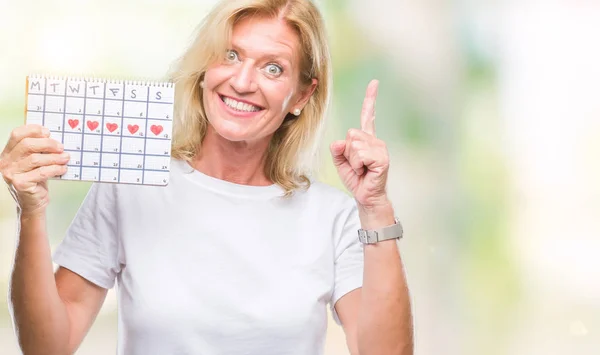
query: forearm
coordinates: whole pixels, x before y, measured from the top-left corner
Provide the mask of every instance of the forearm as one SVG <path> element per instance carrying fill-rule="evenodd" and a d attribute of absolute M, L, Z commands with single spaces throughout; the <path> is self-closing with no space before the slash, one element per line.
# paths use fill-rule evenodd
<path fill-rule="evenodd" d="M 49 244 L 47 237 L 45 215 L 41 216 L 29 217 L 20 216 L 17 244 L 14 263 L 11 276 L 9 295 L 11 313 L 19 343 L 24 354 L 67 354 L 69 328 L 69 321 L 65 305 L 59 297 L 55 281 Z"/>
<path fill-rule="evenodd" d="M 407 284 L 400 254 L 395 240 L 390 240 L 364 246 L 365 263 L 363 287 L 361 293 L 361 304 L 358 323 L 358 343 L 360 355 L 382 354 L 389 355 L 406 355 L 413 354 L 413 330 L 412 315 Z M 379 209 L 366 212 L 361 210 L 361 224 L 363 229 L 373 229 L 388 226 L 394 224 L 394 213 L 391 205 Z"/>

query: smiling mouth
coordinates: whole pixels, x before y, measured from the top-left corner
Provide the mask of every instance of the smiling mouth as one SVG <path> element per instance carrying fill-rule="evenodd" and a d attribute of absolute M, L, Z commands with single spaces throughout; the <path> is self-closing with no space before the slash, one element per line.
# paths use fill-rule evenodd
<path fill-rule="evenodd" d="M 254 105 L 232 99 L 232 98 L 221 95 L 219 95 L 220 99 L 230 108 L 237 111 L 244 112 L 257 112 L 263 110 L 264 108 Z"/>

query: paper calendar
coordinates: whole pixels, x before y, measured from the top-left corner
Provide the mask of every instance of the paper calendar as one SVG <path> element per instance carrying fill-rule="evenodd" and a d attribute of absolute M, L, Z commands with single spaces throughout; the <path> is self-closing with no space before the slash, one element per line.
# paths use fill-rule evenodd
<path fill-rule="evenodd" d="M 41 124 L 50 130 L 52 138 L 64 144 L 65 151 L 69 153 L 71 158 L 68 164 L 68 172 L 59 179 L 151 185 L 167 185 L 169 181 L 172 124 L 174 100 L 174 88 L 172 83 L 152 83 L 128 81 L 76 78 L 61 78 L 41 76 L 29 76 L 27 79 L 26 124 Z"/>

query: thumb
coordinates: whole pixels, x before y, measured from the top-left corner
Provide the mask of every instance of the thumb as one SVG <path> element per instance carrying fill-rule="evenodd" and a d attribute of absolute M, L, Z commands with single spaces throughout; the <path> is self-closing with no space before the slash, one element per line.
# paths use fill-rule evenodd
<path fill-rule="evenodd" d="M 338 141 L 334 141 L 330 146 L 330 149 L 333 159 L 335 165 L 338 165 L 346 161 L 344 154 L 345 149 L 346 145 L 346 141 L 344 140 L 336 140 Z"/>

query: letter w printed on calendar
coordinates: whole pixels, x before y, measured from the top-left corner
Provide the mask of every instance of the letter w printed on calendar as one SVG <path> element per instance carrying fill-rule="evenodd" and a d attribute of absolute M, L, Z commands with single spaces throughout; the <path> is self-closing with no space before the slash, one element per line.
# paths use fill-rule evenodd
<path fill-rule="evenodd" d="M 172 83 L 152 83 L 128 81 L 76 78 L 61 78 L 42 76 L 27 76 L 26 124 L 38 124 L 46 127 L 50 130 L 52 138 L 62 143 L 70 156 L 67 173 L 59 178 L 65 180 L 105 182 L 164 186 L 168 184 L 169 180 L 171 145 L 174 102 L 174 87 Z"/>

